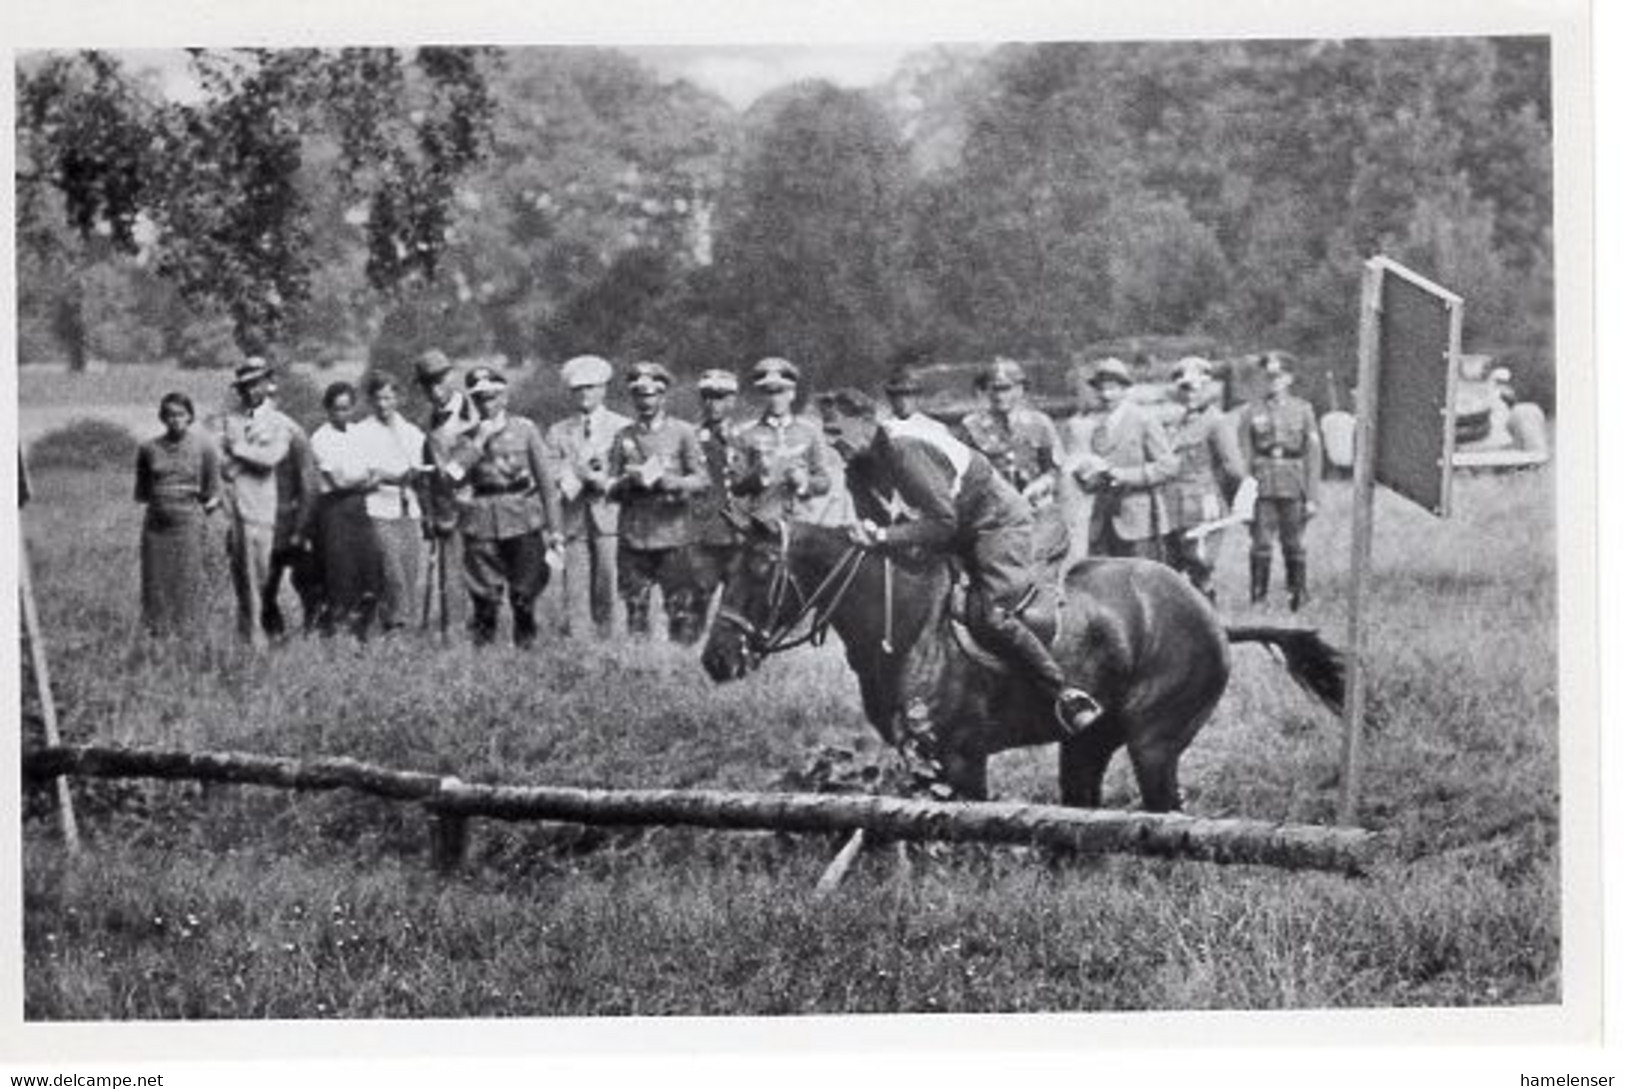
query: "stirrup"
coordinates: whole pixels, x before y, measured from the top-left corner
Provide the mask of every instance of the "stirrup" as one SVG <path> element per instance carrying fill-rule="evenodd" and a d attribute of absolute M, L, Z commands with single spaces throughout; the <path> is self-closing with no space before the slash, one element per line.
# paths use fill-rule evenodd
<path fill-rule="evenodd" d="M 1056 719 L 1067 737 L 1078 736 L 1104 713 L 1104 709 L 1094 697 L 1080 688 L 1065 688 L 1058 697 L 1055 706 Z"/>

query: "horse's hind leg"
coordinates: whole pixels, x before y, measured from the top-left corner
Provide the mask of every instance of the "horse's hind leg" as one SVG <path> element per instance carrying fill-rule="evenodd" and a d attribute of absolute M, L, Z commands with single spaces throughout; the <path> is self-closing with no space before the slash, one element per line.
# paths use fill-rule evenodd
<path fill-rule="evenodd" d="M 1060 778 L 1061 798 L 1063 805 L 1086 808 L 1098 808 L 1101 803 L 1103 777 L 1113 754 L 1123 743 L 1122 731 L 1115 717 L 1109 714 L 1093 723 L 1080 734 L 1066 739 L 1060 745 Z"/>

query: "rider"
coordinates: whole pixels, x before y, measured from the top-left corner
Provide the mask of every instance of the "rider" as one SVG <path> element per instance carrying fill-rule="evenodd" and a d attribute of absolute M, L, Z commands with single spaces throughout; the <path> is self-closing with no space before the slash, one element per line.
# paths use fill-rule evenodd
<path fill-rule="evenodd" d="M 958 556 L 969 572 L 971 588 L 968 612 L 979 637 L 1022 668 L 1047 696 L 1055 700 L 1056 718 L 1069 735 L 1080 732 L 1103 713 L 1099 703 L 1083 689 L 1072 686 L 1042 640 L 1021 621 L 1018 611 L 1034 586 L 1033 513 L 1029 505 L 984 456 L 944 431 L 902 428 L 880 421 L 877 402 L 858 390 L 844 389 L 822 395 L 817 401 L 826 438 L 848 463 L 847 478 L 859 508 L 887 514 L 890 525 L 878 525 L 866 517 L 851 528 L 854 543 L 890 554 L 916 549 Z"/>

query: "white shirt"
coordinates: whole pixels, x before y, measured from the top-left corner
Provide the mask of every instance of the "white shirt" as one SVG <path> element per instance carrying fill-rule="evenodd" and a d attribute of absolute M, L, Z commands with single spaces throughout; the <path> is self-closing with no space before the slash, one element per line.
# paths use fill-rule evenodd
<path fill-rule="evenodd" d="M 312 454 L 323 481 L 324 491 L 360 485 L 366 482 L 370 465 L 364 437 L 358 434 L 358 425 L 353 424 L 340 432 L 330 424 L 324 424 L 313 433 L 310 440 Z"/>
<path fill-rule="evenodd" d="M 353 425 L 351 429 L 362 446 L 368 465 L 389 477 L 399 476 L 420 464 L 425 438 L 420 429 L 397 413 L 388 425 L 376 417 L 369 417 Z M 414 488 L 385 483 L 366 495 L 367 515 L 376 519 L 421 518 L 422 512 Z"/>

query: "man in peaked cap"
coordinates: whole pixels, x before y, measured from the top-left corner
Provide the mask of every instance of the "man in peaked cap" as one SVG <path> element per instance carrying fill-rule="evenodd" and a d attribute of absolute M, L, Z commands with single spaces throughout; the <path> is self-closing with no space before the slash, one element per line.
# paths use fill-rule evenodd
<path fill-rule="evenodd" d="M 1025 372 L 1017 361 L 1000 358 L 988 366 L 977 376 L 976 386 L 986 399 L 986 407 L 966 415 L 960 424 L 966 441 L 990 460 L 998 472 L 1035 506 L 1046 505 L 1053 500 L 1061 439 L 1051 418 L 1023 404 L 1026 382 Z"/>
<path fill-rule="evenodd" d="M 731 371 L 710 368 L 702 373 L 696 385 L 701 399 L 701 418 L 696 431 L 708 479 L 707 487 L 694 495 L 692 502 L 693 536 L 690 553 L 694 589 L 702 619 L 725 572 L 728 561 L 741 538 L 724 514 L 742 465 L 738 423 L 734 420 L 739 382 Z"/>
<path fill-rule="evenodd" d="M 1191 538 L 1187 532 L 1220 519 L 1225 513 L 1224 495 L 1247 475 L 1236 432 L 1214 401 L 1210 364 L 1204 358 L 1192 356 L 1179 361 L 1173 391 L 1181 413 L 1170 426 L 1170 438 L 1180 465 L 1164 489 L 1169 518 L 1166 546 L 1168 563 L 1183 573 L 1211 602 L 1215 597 L 1212 581 L 1222 530 Z"/>
<path fill-rule="evenodd" d="M 237 368 L 232 383 L 238 402 L 219 419 L 218 445 L 222 456 L 221 473 L 226 488 L 227 546 L 236 601 L 239 637 L 256 648 L 265 645 L 265 635 L 261 626 L 265 589 L 270 580 L 278 512 L 278 466 L 287 458 L 296 424 L 276 409 L 270 398 L 275 387 L 272 370 L 264 359 L 253 356 Z"/>
<path fill-rule="evenodd" d="M 564 631 L 586 632 L 589 622 L 601 639 L 613 635 L 620 506 L 609 497 L 611 452 L 617 435 L 632 421 L 603 405 L 614 368 L 600 356 L 584 355 L 567 360 L 560 373 L 575 403 L 575 413 L 550 425 L 545 442 L 556 467 L 564 541 Z"/>
<path fill-rule="evenodd" d="M 1290 609 L 1297 611 L 1307 599 L 1305 526 L 1316 511 L 1323 455 L 1317 422 L 1310 403 L 1290 393 L 1296 361 L 1286 352 L 1270 352 L 1262 364 L 1270 386 L 1265 398 L 1248 408 L 1243 416 L 1240 434 L 1243 459 L 1258 484 L 1250 557 L 1251 601 L 1256 604 L 1267 599 L 1274 542 L 1279 536 L 1286 567 Z"/>
<path fill-rule="evenodd" d="M 810 501 L 831 489 L 821 428 L 796 416 L 793 411 L 800 375 L 793 362 L 772 356 L 758 362 L 752 370 L 752 384 L 763 401 L 763 413 L 739 436 L 745 464 L 733 491 L 744 499 L 748 512 L 766 519 L 793 519 L 807 516 Z"/>
<path fill-rule="evenodd" d="M 698 640 L 705 620 L 692 577 L 689 550 L 693 537 L 691 500 L 710 484 L 695 427 L 666 415 L 666 393 L 673 380 L 669 369 L 656 362 L 639 362 L 628 370 L 628 387 L 633 397 L 636 419 L 619 432 L 610 453 L 608 495 L 622 503 L 617 573 L 630 635 L 648 636 L 653 587 L 660 586 L 672 641 L 686 646 Z"/>
<path fill-rule="evenodd" d="M 516 646 L 527 647 L 536 639 L 535 602 L 549 581 L 548 550 L 561 544 L 558 494 L 540 432 L 530 420 L 509 414 L 507 380 L 491 367 L 471 369 L 465 382 L 481 421 L 467 437 L 479 456 L 466 473 L 471 495 L 462 508 L 459 528 L 462 536 L 465 579 L 472 602 L 471 630 L 476 645 L 489 644 L 495 638 L 501 604 L 505 595 L 512 614 L 512 637 Z"/>
<path fill-rule="evenodd" d="M 1160 559 L 1168 520 L 1160 486 L 1173 476 L 1179 463 L 1160 422 L 1127 397 L 1134 380 L 1125 362 L 1110 357 L 1095 364 L 1088 382 L 1103 402 L 1104 413 L 1088 435 L 1088 446 L 1074 457 L 1068 466 L 1079 486 L 1094 497 L 1089 526 L 1089 554 Z"/>

